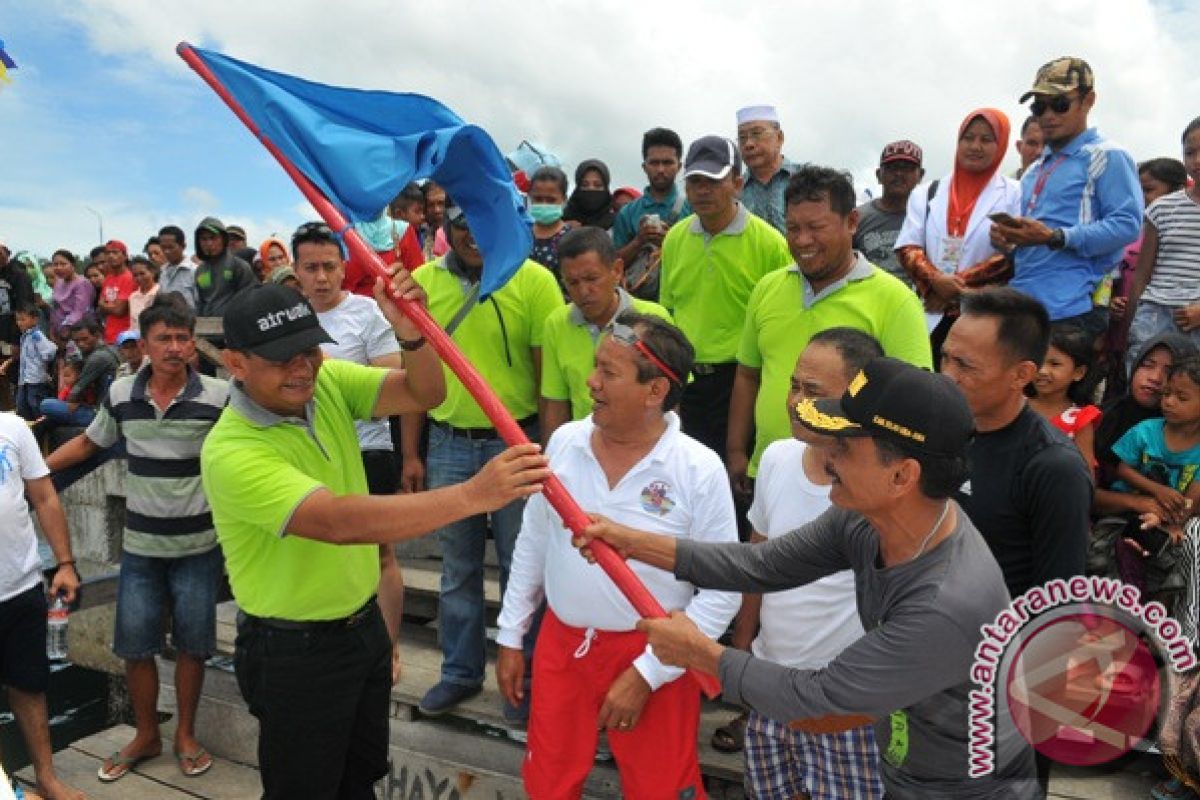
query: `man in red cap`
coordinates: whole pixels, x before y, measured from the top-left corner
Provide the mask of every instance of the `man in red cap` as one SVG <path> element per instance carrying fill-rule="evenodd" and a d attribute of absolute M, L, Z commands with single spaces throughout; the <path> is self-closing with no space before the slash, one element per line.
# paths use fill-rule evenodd
<path fill-rule="evenodd" d="M 97 304 L 98 309 L 104 314 L 104 339 L 107 344 L 114 344 L 118 335 L 130 327 L 130 319 L 128 298 L 138 288 L 128 267 L 128 251 L 126 245 L 118 240 L 110 240 L 105 246 L 108 267 Z"/>
<path fill-rule="evenodd" d="M 901 140 L 887 144 L 883 149 L 875 175 L 882 187 L 882 195 L 857 207 L 859 222 L 853 238 L 853 247 L 864 254 L 868 260 L 899 279 L 912 288 L 912 278 L 898 260 L 893 247 L 904 223 L 909 195 L 926 174 L 922 166 L 923 154 L 921 148 L 910 140 Z"/>

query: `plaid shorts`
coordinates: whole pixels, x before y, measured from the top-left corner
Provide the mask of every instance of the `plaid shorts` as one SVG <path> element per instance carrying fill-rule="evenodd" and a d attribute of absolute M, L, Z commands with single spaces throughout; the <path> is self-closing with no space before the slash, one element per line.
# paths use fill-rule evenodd
<path fill-rule="evenodd" d="M 751 711 L 745 734 L 745 765 L 744 784 L 747 797 L 756 800 L 792 800 L 805 792 L 814 800 L 879 800 L 884 795 L 873 728 L 869 725 L 833 734 L 808 734 Z"/>

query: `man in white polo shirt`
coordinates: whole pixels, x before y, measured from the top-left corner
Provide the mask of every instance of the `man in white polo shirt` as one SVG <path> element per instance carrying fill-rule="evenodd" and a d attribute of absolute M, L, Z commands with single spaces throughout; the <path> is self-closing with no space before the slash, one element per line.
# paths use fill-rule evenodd
<path fill-rule="evenodd" d="M 518 704 L 523 697 L 524 657 L 521 643 L 544 592 L 548 608 L 540 630 L 533 664 L 534 684 L 523 773 L 526 789 L 531 797 L 578 797 L 593 762 L 599 728 L 606 729 L 626 797 L 703 797 L 696 749 L 700 694 L 692 677 L 660 663 L 634 628 L 639 617 L 602 570 L 578 557 L 560 520 L 543 500 L 536 498 L 527 504 L 499 620 L 497 680 L 509 703 Z M 592 416 L 560 426 L 547 447 L 553 469 L 580 504 L 615 519 L 682 539 L 735 542 L 736 528 L 731 492 L 720 457 L 681 431 L 676 408 L 694 357 L 692 347 L 678 329 L 657 317 L 628 313 L 620 317 L 596 352 L 596 367 L 588 382 L 594 404 Z M 737 594 L 700 590 L 662 570 L 630 564 L 637 575 L 666 609 L 682 609 L 713 640 L 723 632 L 740 604 Z"/>

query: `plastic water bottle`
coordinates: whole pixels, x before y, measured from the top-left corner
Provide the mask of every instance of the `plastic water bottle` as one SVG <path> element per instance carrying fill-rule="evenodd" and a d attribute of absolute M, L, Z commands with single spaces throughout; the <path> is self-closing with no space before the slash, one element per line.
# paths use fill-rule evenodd
<path fill-rule="evenodd" d="M 57 661 L 66 660 L 68 653 L 68 603 L 60 596 L 54 596 L 48 608 L 47 623 L 47 656 L 50 660 Z"/>

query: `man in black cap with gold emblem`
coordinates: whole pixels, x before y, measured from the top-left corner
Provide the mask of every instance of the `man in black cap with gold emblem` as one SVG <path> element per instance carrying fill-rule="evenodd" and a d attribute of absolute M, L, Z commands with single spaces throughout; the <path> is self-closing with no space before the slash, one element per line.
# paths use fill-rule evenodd
<path fill-rule="evenodd" d="M 835 508 L 794 532 L 761 544 L 698 543 L 635 531 L 603 519 L 589 527 L 579 544 L 600 537 L 627 556 L 667 570 L 699 587 L 748 592 L 787 590 L 847 568 L 855 572 L 859 613 L 866 633 L 820 671 L 785 667 L 709 640 L 683 615 L 639 622 L 660 661 L 720 675 L 725 698 L 809 732 L 829 733 L 874 721 L 881 754 L 884 783 L 889 798 L 1040 798 L 1031 751 L 1012 725 L 995 725 L 995 771 L 989 777 L 969 778 L 968 679 L 982 627 L 1010 603 L 1001 572 L 982 537 L 951 497 L 966 476 L 965 450 L 973 432 L 973 419 L 962 395 L 949 380 L 888 357 L 869 362 L 840 400 L 802 401 L 792 410 L 798 422 L 824 437 L 825 468 L 833 480 L 830 498 Z"/>

